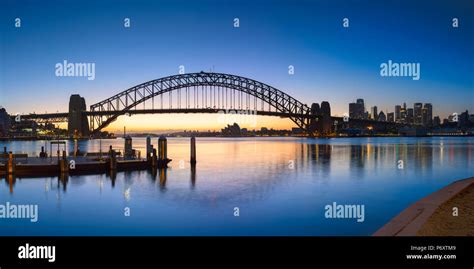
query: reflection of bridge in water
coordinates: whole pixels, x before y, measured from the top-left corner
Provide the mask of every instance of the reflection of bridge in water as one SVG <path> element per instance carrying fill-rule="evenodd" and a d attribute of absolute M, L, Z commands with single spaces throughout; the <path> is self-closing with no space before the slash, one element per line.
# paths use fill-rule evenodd
<path fill-rule="evenodd" d="M 201 72 L 197 73 L 182 74 L 165 77 L 140 84 L 119 93 L 98 103 L 91 105 L 89 111 L 87 111 L 85 99 L 77 95 L 72 95 L 69 104 L 69 111 L 64 113 L 36 114 L 22 115 L 21 119 L 43 122 L 68 122 L 68 135 L 77 135 L 83 137 L 93 136 L 123 115 L 173 113 L 225 113 L 230 110 L 232 114 L 243 112 L 251 115 L 268 116 L 275 116 L 291 119 L 305 134 L 322 136 L 330 134 L 336 129 L 352 124 L 352 126 L 396 126 L 396 123 L 367 120 L 351 119 L 345 121 L 340 117 L 332 117 L 329 102 L 313 103 L 310 107 L 280 90 L 256 80 L 229 74 Z"/>

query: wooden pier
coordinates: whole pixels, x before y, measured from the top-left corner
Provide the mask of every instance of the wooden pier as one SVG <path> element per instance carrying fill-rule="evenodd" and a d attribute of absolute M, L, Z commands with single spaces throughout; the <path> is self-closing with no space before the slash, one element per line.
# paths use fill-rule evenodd
<path fill-rule="evenodd" d="M 147 143 L 147 153 L 145 159 L 140 158 L 131 147 L 131 138 L 127 138 L 124 157 L 110 146 L 108 153 L 104 154 L 100 153 L 89 153 L 78 156 L 74 153 L 67 156 L 64 150 L 61 156 L 49 156 L 42 150 L 39 156 L 30 157 L 26 154 L 14 154 L 11 152 L 7 152 L 5 148 L 3 153 L 0 153 L 0 176 L 6 176 L 10 175 L 19 176 L 31 176 L 36 177 L 58 175 L 64 174 L 71 175 L 97 174 L 108 173 L 115 173 L 119 171 L 133 171 L 162 168 L 166 168 L 171 159 L 167 159 L 167 143 L 166 138 L 162 137 L 159 140 L 159 156 L 157 156 L 157 150 L 153 148 L 153 145 Z"/>

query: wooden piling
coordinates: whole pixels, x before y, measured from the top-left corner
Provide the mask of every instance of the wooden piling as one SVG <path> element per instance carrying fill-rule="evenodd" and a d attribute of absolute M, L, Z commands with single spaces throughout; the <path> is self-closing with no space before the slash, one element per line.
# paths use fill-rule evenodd
<path fill-rule="evenodd" d="M 116 154 L 115 150 L 111 150 L 111 152 L 109 160 L 109 169 L 111 173 L 117 171 L 117 163 Z"/>
<path fill-rule="evenodd" d="M 7 174 L 9 175 L 13 175 L 15 172 L 15 165 L 13 153 L 10 151 L 8 155 L 8 165 Z"/>
<path fill-rule="evenodd" d="M 155 168 L 156 168 L 158 164 L 157 157 L 157 152 L 155 148 L 153 148 L 152 151 L 152 160 L 151 158 L 152 163 L 152 167 Z"/>
<path fill-rule="evenodd" d="M 158 159 L 161 161 L 166 161 L 167 159 L 167 141 L 166 137 L 162 136 L 158 139 L 158 154 L 159 152 Z"/>
<path fill-rule="evenodd" d="M 68 161 L 66 157 L 66 151 L 63 151 L 62 153 L 62 157 L 59 162 L 60 170 L 61 173 L 68 173 L 69 171 L 69 166 Z"/>
<path fill-rule="evenodd" d="M 151 138 L 152 137 L 148 136 L 146 138 L 146 159 L 149 160 L 151 156 L 152 152 Z"/>
<path fill-rule="evenodd" d="M 196 139 L 193 135 L 191 138 L 191 144 L 190 155 L 191 153 L 190 161 L 192 165 L 195 165 L 196 163 Z"/>

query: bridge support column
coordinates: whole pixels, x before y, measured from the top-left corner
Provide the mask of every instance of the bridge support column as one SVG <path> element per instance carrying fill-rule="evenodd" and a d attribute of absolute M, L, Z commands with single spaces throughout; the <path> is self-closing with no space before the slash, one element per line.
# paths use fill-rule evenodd
<path fill-rule="evenodd" d="M 87 117 L 82 113 L 86 111 L 86 103 L 84 98 L 77 94 L 75 94 L 70 96 L 69 106 L 68 123 L 68 135 L 71 137 L 89 137 L 89 123 Z"/>

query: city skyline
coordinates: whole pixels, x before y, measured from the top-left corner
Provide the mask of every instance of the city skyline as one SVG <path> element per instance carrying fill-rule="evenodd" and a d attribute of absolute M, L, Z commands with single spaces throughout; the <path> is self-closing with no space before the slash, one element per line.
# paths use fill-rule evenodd
<path fill-rule="evenodd" d="M 186 73 L 212 70 L 218 72 L 242 75 L 268 84 L 288 93 L 309 106 L 314 102 L 329 101 L 334 116 L 340 116 L 349 112 L 346 104 L 363 97 L 368 107 L 377 106 L 379 111 L 391 112 L 396 104 L 432 103 L 434 108 L 433 116 L 439 115 L 442 119 L 455 112 L 474 111 L 473 20 L 468 14 L 473 8 L 461 0 L 458 5 L 429 1 L 415 1 L 416 6 L 423 9 L 426 16 L 420 19 L 409 3 L 379 3 L 340 1 L 334 4 L 308 1 L 289 6 L 278 1 L 266 6 L 264 1 L 239 3 L 225 2 L 217 8 L 214 1 L 205 1 L 199 5 L 186 3 L 139 1 L 135 3 L 106 1 L 89 5 L 77 2 L 66 3 L 43 4 L 32 1 L 7 1 L 6 8 L 1 11 L 1 30 L 3 39 L 1 53 L 2 58 L 0 104 L 10 113 L 37 113 L 67 111 L 68 95 L 77 93 L 85 97 L 88 106 L 143 82 L 178 73 L 182 65 Z M 125 125 L 131 130 L 172 129 L 221 129 L 223 124 L 218 122 L 215 115 L 155 115 L 145 116 L 121 117 L 107 129 L 119 130 Z M 380 77 L 380 65 L 389 61 L 421 63 L 420 79 L 416 81 L 406 77 Z M 57 77 L 55 65 L 65 61 L 95 63 L 94 81 L 81 77 Z M 294 126 L 290 120 L 271 117 L 258 117 L 258 127 L 289 128 Z M 453 28 L 451 20 L 454 16 L 460 20 L 459 28 Z M 130 28 L 123 28 L 124 18 L 130 18 Z M 346 16 L 350 23 L 348 29 L 341 26 Z M 15 27 L 15 18 L 22 18 L 20 29 Z M 341 4 L 347 6 L 347 13 L 339 9 Z M 234 27 L 234 18 L 239 18 L 239 27 Z M 289 75 L 289 66 L 294 67 L 294 74 Z M 54 22 L 42 20 L 46 17 L 52 18 Z M 24 74 L 23 79 L 17 79 L 17 74 Z M 443 17 L 436 16 L 443 10 Z M 180 35 L 173 34 L 179 28 Z"/>

